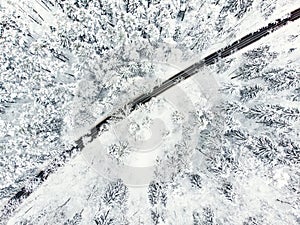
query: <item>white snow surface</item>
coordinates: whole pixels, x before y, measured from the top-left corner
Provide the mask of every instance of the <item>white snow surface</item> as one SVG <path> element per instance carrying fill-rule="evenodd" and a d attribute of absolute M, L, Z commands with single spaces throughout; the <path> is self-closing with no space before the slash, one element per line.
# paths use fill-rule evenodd
<path fill-rule="evenodd" d="M 299 78 L 300 70 L 300 21 L 295 21 L 215 65 L 201 70 L 193 77 L 179 84 L 133 112 L 85 147 L 81 153 L 53 174 L 22 203 L 6 224 L 132 224 L 192 224 L 243 224 L 298 225 L 300 220 L 299 173 L 300 115 L 300 92 Z M 199 0 L 181 1 L 171 1 L 150 5 L 148 31 L 151 36 L 148 40 L 139 39 L 135 26 L 144 21 L 129 13 L 124 13 L 123 21 L 112 21 L 118 29 L 110 28 L 95 35 L 102 35 L 101 44 L 114 46 L 117 52 L 109 52 L 100 57 L 93 52 L 88 44 L 75 41 L 70 49 L 65 50 L 62 46 L 59 32 L 71 36 L 72 31 L 82 34 L 92 27 L 99 28 L 88 19 L 73 23 L 58 6 L 50 6 L 51 12 L 38 0 L 30 2 L 24 0 L 17 2 L 8 0 L 0 3 L 1 13 L 9 15 L 14 10 L 22 15 L 35 9 L 44 19 L 41 26 L 26 18 L 23 22 L 35 39 L 32 48 L 48 40 L 56 50 L 62 50 L 71 59 L 66 63 L 60 62 L 49 64 L 56 59 L 45 53 L 38 63 L 52 70 L 53 74 L 63 80 L 54 84 L 71 93 L 69 99 L 58 92 L 50 92 L 63 103 L 58 109 L 38 108 L 35 96 L 43 96 L 43 92 L 28 92 L 28 100 L 18 102 L 29 115 L 18 111 L 18 105 L 11 106 L 0 119 L 1 137 L 7 135 L 11 138 L 4 148 L 1 160 L 8 162 L 0 180 L 1 187 L 6 188 L 11 184 L 18 189 L 18 179 L 38 170 L 48 163 L 51 157 L 62 151 L 64 144 L 50 147 L 51 141 L 40 139 L 30 142 L 22 132 L 23 124 L 29 123 L 31 114 L 40 115 L 59 111 L 65 127 L 59 135 L 65 145 L 71 143 L 112 112 L 143 92 L 151 90 L 154 86 L 210 53 L 300 7 L 300 1 L 270 1 L 268 8 L 275 7 L 267 19 L 258 8 L 264 1 L 254 0 L 252 7 L 240 19 L 228 11 L 223 31 L 217 32 L 213 24 L 226 0 L 214 4 Z M 104 200 L 111 184 L 118 179 L 122 180 L 128 191 L 125 202 L 109 204 Z M 289 122 L 282 127 L 273 127 L 257 117 L 251 119 L 248 114 L 261 105 L 264 113 L 272 121 L 283 119 Z M 250 72 L 250 78 L 233 78 L 250 62 L 261 68 Z M 257 95 L 247 100 L 241 98 L 242 89 L 256 85 L 261 88 Z M 267 53 L 273 53 L 277 56 L 256 56 L 253 63 L 247 53 L 268 46 Z M 115 15 L 123 3 L 119 1 L 103 1 L 103 5 Z M 295 71 L 288 75 L 282 75 L 282 83 L 276 74 L 269 75 L 272 79 L 265 79 L 266 73 L 279 68 L 283 71 Z M 189 7 L 182 23 L 178 21 L 170 11 Z M 30 159 L 22 158 L 26 151 L 37 156 L 47 155 L 46 159 L 31 163 Z M 34 150 L 13 149 L 17 145 L 39 141 Z M 232 130 L 239 130 L 244 136 L 225 136 Z M 172 38 L 177 29 L 182 32 L 178 42 Z M 77 13 L 90 19 L 84 8 L 79 8 Z M 4 204 L 13 193 L 9 193 L 0 200 L 0 206 Z M 144 44 L 146 55 L 140 56 L 138 51 Z M 153 182 L 160 185 L 157 192 L 150 188 Z M 225 112 L 224 108 L 230 103 L 238 105 Z M 50 33 L 49 26 L 57 27 L 58 33 Z M 196 40 L 199 35 L 205 47 L 201 48 Z M 64 78 L 65 73 L 74 74 L 74 79 Z M 82 215 L 77 223 L 73 220 L 76 213 Z M 157 9 L 161 9 L 159 18 L 153 19 Z M 135 72 L 139 62 L 143 62 L 141 71 Z M 286 109 L 271 109 L 275 105 L 280 105 Z M 102 15 L 98 16 L 100 21 L 109 19 Z M 160 32 L 156 26 L 168 27 Z M 278 80 L 279 88 L 271 86 Z M 288 150 L 295 153 L 289 159 Z M 88 24 L 90 28 L 85 28 L 79 24 Z M 66 1 L 73 7 L 75 1 Z M 133 7 L 139 1 L 130 1 Z M 193 36 L 188 34 L 192 31 L 198 33 Z M 104 218 L 102 223 L 95 221 L 100 218 Z M 198 47 L 190 49 L 195 42 Z M 125 58 L 132 63 L 123 63 Z M 290 87 L 283 86 L 290 81 Z M 200 177 L 200 184 L 194 181 Z M 245 1 L 237 1 L 238 6 Z M 45 93 L 53 91 L 45 88 Z M 3 6 L 11 11 L 5 12 Z M 17 117 L 25 119 L 18 122 Z M 132 35 L 126 40 L 126 34 Z M 105 94 L 97 95 L 101 90 Z"/>

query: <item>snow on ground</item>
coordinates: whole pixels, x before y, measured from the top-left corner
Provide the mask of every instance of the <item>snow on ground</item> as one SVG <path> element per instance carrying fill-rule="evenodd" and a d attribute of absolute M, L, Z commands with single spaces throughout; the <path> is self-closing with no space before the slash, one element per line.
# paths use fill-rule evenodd
<path fill-rule="evenodd" d="M 297 21 L 209 68 L 205 68 L 192 78 L 183 82 L 141 107 L 85 148 L 81 154 L 48 178 L 19 208 L 7 224 L 201 224 L 241 224 L 245 225 L 264 224 L 299 224 L 299 149 L 300 137 L 299 98 L 299 43 L 300 25 Z M 41 26 L 23 19 L 36 40 L 32 40 L 33 47 L 48 45 L 57 53 L 63 51 L 71 59 L 66 63 L 50 63 L 56 59 L 47 53 L 35 58 L 39 64 L 54 71 L 55 76 L 62 77 L 66 73 L 71 73 L 70 89 L 66 88 L 75 97 L 64 102 L 61 111 L 66 127 L 60 135 L 63 139 L 69 141 L 83 134 L 94 124 L 144 91 L 149 91 L 155 82 L 159 83 L 189 65 L 212 52 L 288 13 L 300 6 L 298 1 L 271 1 L 269 5 L 263 1 L 254 1 L 251 10 L 238 10 L 251 0 L 228 3 L 222 0 L 209 3 L 199 1 L 188 1 L 189 8 L 182 22 L 179 16 L 186 5 L 173 1 L 169 6 L 159 3 L 150 7 L 153 13 L 148 15 L 153 24 L 140 33 L 147 38 L 140 38 L 138 24 L 143 26 L 143 8 L 135 8 L 138 3 L 130 5 L 131 12 L 123 15 L 124 23 L 114 21 L 114 14 L 118 19 L 120 2 L 105 2 L 109 16 L 98 15 L 92 10 L 82 7 L 74 14 L 76 7 L 72 4 L 65 6 L 66 13 L 55 7 L 51 13 L 38 0 L 29 5 L 27 1 L 18 2 L 6 1 L 24 16 L 34 8 L 45 20 Z M 18 150 L 19 161 L 25 160 L 25 164 L 12 166 L 6 184 L 14 184 L 13 188 L 18 189 L 17 178 L 12 175 L 18 166 L 17 174 L 35 172 L 50 159 L 31 165 Z M 120 56 L 105 50 L 101 57 L 93 52 L 95 47 L 90 44 L 88 29 L 100 29 L 100 23 L 102 27 L 96 38 L 106 48 L 113 46 Z M 18 107 L 14 105 L 6 111 L 0 122 L 5 129 L 13 126 Z M 54 152 L 42 140 L 36 155 Z M 29 92 L 36 108 L 44 92 Z M 83 41 L 74 40 L 70 43 L 62 34 L 67 34 L 72 38 L 78 34 Z M 3 201 L 16 192 L 6 190 L 4 178 L 1 184 L 7 192 Z M 16 139 L 19 130 L 14 130 L 7 134 Z M 14 158 L 3 155 L 4 161 L 14 162 Z M 162 9 L 157 18 L 152 19 L 157 9 Z M 56 27 L 56 31 L 49 31 L 50 24 Z M 47 108 L 37 108 L 41 114 Z M 144 54 L 138 52 L 145 45 Z M 91 15 L 84 14 L 85 10 L 90 10 Z M 97 23 L 91 19 L 101 17 Z"/>
<path fill-rule="evenodd" d="M 90 224 L 98 208 L 89 199 L 90 195 L 95 195 L 97 189 L 101 189 L 111 180 L 122 179 L 129 189 L 129 201 L 132 205 L 129 209 L 128 215 L 136 213 L 136 211 L 145 213 L 149 208 L 147 199 L 148 187 L 154 176 L 156 160 L 163 155 L 163 151 L 168 151 L 169 146 L 173 146 L 185 137 L 183 124 L 191 120 L 191 113 L 196 113 L 196 109 L 208 110 L 212 105 L 207 100 L 217 94 L 218 87 L 211 91 L 210 83 L 215 82 L 213 75 L 204 69 L 200 72 L 203 77 L 198 77 L 185 81 L 174 88 L 167 91 L 151 101 L 144 107 L 135 111 L 122 121 L 114 125 L 110 131 L 104 133 L 96 140 L 88 145 L 77 158 L 56 173 L 22 204 L 17 214 L 7 224 L 18 224 L 26 218 L 34 218 L 41 213 L 41 208 L 48 213 L 40 220 L 36 219 L 36 223 L 41 224 L 59 216 L 56 215 L 65 201 L 68 201 L 63 210 L 65 218 L 70 218 L 76 213 L 84 209 L 81 215 L 83 224 Z M 175 67 L 164 63 L 156 65 L 159 77 L 158 78 L 164 80 L 171 74 L 179 70 Z M 204 128 L 206 124 L 202 124 L 195 133 Z M 195 146 L 196 143 L 189 142 Z M 80 178 L 84 176 L 84 181 Z"/>

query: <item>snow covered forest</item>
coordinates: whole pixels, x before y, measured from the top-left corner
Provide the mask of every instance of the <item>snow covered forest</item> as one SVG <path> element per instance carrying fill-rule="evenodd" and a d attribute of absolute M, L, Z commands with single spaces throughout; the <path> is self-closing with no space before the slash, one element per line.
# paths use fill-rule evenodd
<path fill-rule="evenodd" d="M 152 225 L 300 225 L 300 20 L 289 23 L 253 44 L 229 56 L 199 70 L 197 74 L 130 112 L 123 106 L 142 94 L 150 92 L 168 78 L 210 54 L 300 8 L 299 0 L 124 0 L 1 0 L 0 5 L 0 208 L 0 224 L 37 225 L 41 224 L 58 225 Z M 121 108 L 120 117 L 112 117 L 109 123 L 93 141 L 84 140 L 84 148 L 73 155 L 64 155 L 65 151 L 75 145 L 75 141 L 103 119 L 113 114 Z M 63 154 L 65 160 L 63 165 L 57 162 L 50 175 L 44 176 L 41 171 Z M 8 202 L 22 192 L 26 194 L 17 201 Z"/>

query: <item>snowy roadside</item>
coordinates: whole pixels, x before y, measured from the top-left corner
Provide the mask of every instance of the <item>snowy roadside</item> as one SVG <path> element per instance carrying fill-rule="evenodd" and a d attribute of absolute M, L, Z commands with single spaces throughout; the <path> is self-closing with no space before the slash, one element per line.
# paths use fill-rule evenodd
<path fill-rule="evenodd" d="M 195 220 L 204 220 L 201 210 L 212 217 L 213 212 L 223 223 L 237 224 L 255 215 L 258 220 L 262 218 L 272 224 L 295 224 L 297 208 L 292 190 L 297 181 L 297 157 L 297 147 L 294 156 L 289 151 L 299 140 L 299 117 L 295 109 L 299 108 L 297 93 L 299 73 L 299 55 L 297 51 L 299 40 L 299 22 L 296 22 L 267 38 L 209 69 L 210 73 L 216 74 L 217 80 L 224 94 L 224 106 L 229 113 L 220 121 L 208 115 L 208 128 L 198 133 L 201 144 L 190 152 L 181 146 L 174 147 L 178 139 L 178 135 L 183 135 L 174 124 L 180 125 L 181 116 L 174 108 L 174 104 L 155 99 L 156 103 L 165 109 L 165 113 L 158 112 L 149 115 L 161 117 L 154 130 L 165 126 L 171 131 L 163 132 L 168 138 L 156 147 L 163 156 L 157 161 L 155 151 L 148 156 L 145 152 L 131 151 L 133 157 L 123 161 L 131 169 L 122 171 L 123 167 L 118 167 L 115 161 L 105 161 L 114 174 L 113 178 L 117 178 L 121 175 L 119 171 L 125 172 L 127 180 L 131 179 L 128 172 L 140 167 L 145 167 L 146 163 L 154 167 L 154 180 L 163 184 L 150 186 L 160 190 L 156 202 L 148 199 L 148 185 L 138 188 L 129 185 L 129 201 L 121 207 L 128 207 L 128 211 L 124 210 L 122 216 L 126 216 L 134 224 L 149 223 L 156 218 L 170 224 L 190 224 Z M 29 219 L 33 224 L 55 223 L 60 224 L 81 212 L 82 224 L 91 224 L 96 216 L 94 212 L 101 208 L 102 217 L 107 208 L 98 206 L 103 201 L 96 198 L 105 194 L 104 188 L 111 182 L 103 178 L 102 163 L 92 161 L 99 158 L 99 146 L 103 149 L 105 154 L 120 150 L 116 136 L 119 128 L 124 128 L 117 126 L 113 132 L 107 134 L 104 142 L 96 142 L 75 159 L 50 177 L 41 188 L 26 200 L 16 215 L 11 219 L 10 224 L 15 224 L 19 221 Z M 251 11 L 245 14 L 245 18 L 238 28 L 229 35 L 228 42 L 244 33 L 248 33 L 250 24 L 253 30 L 288 11 L 296 5 L 290 1 L 285 4 L 279 2 L 272 16 L 262 22 L 261 17 Z M 178 97 L 184 102 L 183 92 L 191 100 L 201 101 L 197 105 L 200 119 L 208 101 L 200 99 L 197 88 L 192 88 L 195 83 L 180 86 L 179 96 L 174 91 L 164 97 L 174 100 Z M 151 136 L 152 132 L 140 130 L 136 132 L 141 119 L 148 113 L 137 113 L 130 116 L 128 121 L 134 124 L 132 132 L 138 138 Z M 195 57 L 213 51 L 217 48 L 224 47 L 227 41 L 211 46 L 204 51 L 190 51 L 187 55 Z M 81 93 L 91 89 L 96 85 L 83 75 L 82 86 L 76 88 Z M 98 119 L 99 111 L 92 105 L 87 104 L 93 115 L 92 121 L 82 122 L 87 128 Z M 124 140 L 145 148 L 144 143 L 156 146 L 153 142 L 130 140 L 128 135 L 124 135 Z M 163 181 L 170 179 L 172 173 L 180 170 L 185 171 L 173 176 L 174 180 L 164 187 Z M 177 153 L 191 155 L 195 158 L 185 161 L 180 159 Z M 117 92 L 105 92 L 114 98 L 106 98 L 107 103 L 118 97 Z M 226 222 L 226 215 L 230 211 L 245 212 L 230 217 Z M 145 173 L 143 184 L 150 182 L 152 173 Z M 162 74 L 171 75 L 174 70 L 167 66 Z M 120 80 L 117 73 L 112 75 L 111 84 Z M 235 171 L 235 159 L 240 163 L 239 172 Z M 45 10 L 36 5 L 38 11 L 45 12 L 44 16 L 49 18 Z M 81 128 L 74 133 L 79 135 L 86 130 Z M 110 207 L 109 211 L 117 218 L 116 211 Z M 272 70 L 284 71 L 278 76 Z M 175 105 L 175 109 L 181 110 L 185 107 Z M 174 123 L 169 120 L 172 116 L 177 119 Z M 234 27 L 234 22 L 229 20 L 228 25 Z M 123 99 L 117 103 L 124 103 L 129 95 Z M 118 88 L 127 86 L 120 82 Z M 144 77 L 137 77 L 138 84 Z M 262 110 L 261 115 L 255 114 L 258 110 Z M 74 119 L 72 114 L 65 119 Z M 271 165 L 262 163 L 271 160 Z M 263 207 L 263 216 L 258 214 Z M 210 40 L 213 42 L 221 37 L 217 37 Z M 35 25 L 30 28 L 39 31 Z M 236 103 L 232 109 L 229 103 Z M 105 171 L 106 177 L 112 175 Z M 283 124 L 283 128 L 274 126 Z M 273 151 L 280 151 L 277 156 Z M 169 200 L 164 199 L 164 192 Z M 191 205 L 186 205 L 188 198 Z M 85 97 L 90 98 L 89 91 Z M 277 105 L 286 107 L 280 109 Z M 156 71 L 155 76 L 161 74 Z M 90 60 L 95 63 L 102 62 Z M 90 200 L 93 195 L 95 200 Z M 215 132 L 213 125 L 217 127 Z M 158 133 L 158 137 L 164 136 Z M 239 78 L 230 79 L 235 76 Z M 190 176 L 192 187 L 189 181 Z"/>

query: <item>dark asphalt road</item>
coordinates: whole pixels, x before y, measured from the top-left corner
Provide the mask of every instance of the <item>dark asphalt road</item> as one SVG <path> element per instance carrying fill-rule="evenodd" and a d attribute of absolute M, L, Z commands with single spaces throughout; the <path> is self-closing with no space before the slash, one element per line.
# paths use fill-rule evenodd
<path fill-rule="evenodd" d="M 220 59 L 225 58 L 257 41 L 284 26 L 290 22 L 294 21 L 300 18 L 300 9 L 296 9 L 283 19 L 279 19 L 265 27 L 264 27 L 253 33 L 247 35 L 228 46 L 213 53 L 196 63 L 187 68 L 165 81 L 159 86 L 154 88 L 151 93 L 141 95 L 125 106 L 130 112 L 137 108 L 138 105 L 148 102 L 151 98 L 155 97 L 182 81 L 197 73 L 201 67 L 211 65 L 215 63 Z M 122 110 L 119 111 L 103 120 L 90 130 L 89 133 L 78 139 L 75 146 L 65 151 L 51 162 L 45 169 L 39 172 L 32 181 L 36 183 L 38 186 L 44 182 L 51 173 L 55 172 L 58 168 L 62 166 L 84 148 L 83 138 L 88 137 L 92 141 L 100 135 L 106 128 L 112 118 L 116 118 Z M 24 187 L 10 199 L 1 212 L 0 221 L 6 221 L 14 212 L 21 202 L 25 199 L 34 191 L 26 187 Z"/>

